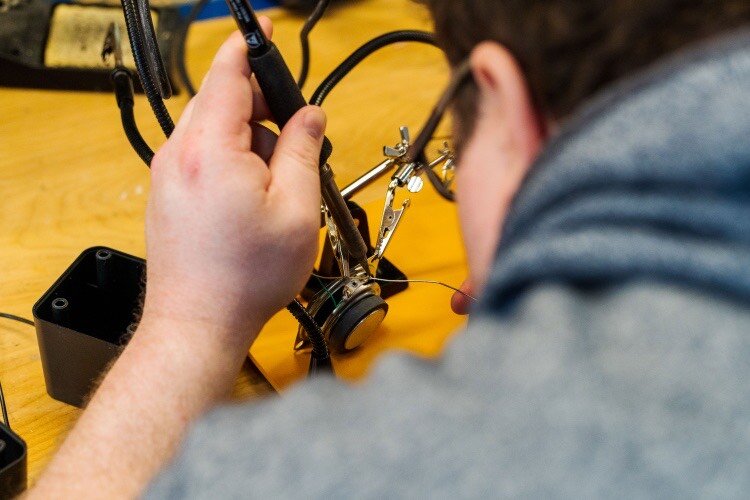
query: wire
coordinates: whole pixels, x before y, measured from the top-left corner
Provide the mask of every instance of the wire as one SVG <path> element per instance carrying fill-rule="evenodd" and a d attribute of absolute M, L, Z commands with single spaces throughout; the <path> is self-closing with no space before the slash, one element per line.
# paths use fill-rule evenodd
<path fill-rule="evenodd" d="M 455 287 L 443 282 L 434 280 L 409 279 L 403 280 L 395 280 L 382 278 L 372 277 L 372 280 L 377 282 L 394 283 L 409 283 L 430 284 L 442 286 L 460 294 L 470 299 L 475 302 L 478 302 L 478 299 L 467 293 Z M 344 277 L 328 277 L 320 276 L 314 273 L 311 275 L 319 279 L 338 280 Z"/>
<path fill-rule="evenodd" d="M 190 28 L 211 0 L 198 0 L 193 6 L 186 19 L 183 31 L 178 39 L 176 51 L 177 72 L 185 87 L 186 91 L 190 97 L 194 97 L 197 92 L 187 69 L 186 58 L 186 46 Z"/>
<path fill-rule="evenodd" d="M 376 38 L 366 43 L 354 52 L 341 63 L 319 86 L 315 91 L 310 101 L 310 104 L 321 106 L 330 92 L 357 66 L 368 57 L 377 51 L 392 44 L 403 42 L 412 42 L 425 43 L 430 45 L 437 46 L 434 36 L 430 33 L 416 30 L 400 30 L 387 33 Z"/>
<path fill-rule="evenodd" d="M 319 0 L 310 16 L 306 21 L 300 33 L 300 40 L 302 57 L 300 73 L 298 79 L 298 85 L 302 90 L 308 78 L 311 58 L 310 53 L 309 35 L 325 13 L 330 3 L 330 0 Z"/>
<path fill-rule="evenodd" d="M 7 428 L 10 429 L 11 427 L 9 420 L 8 415 L 5 399 L 1 382 L 0 385 L 0 408 L 2 412 L 3 420 Z"/>
<path fill-rule="evenodd" d="M 339 305 L 338 304 L 335 298 L 329 289 L 325 284 L 319 277 L 315 276 L 318 282 L 326 293 L 333 303 L 335 308 Z"/>
<path fill-rule="evenodd" d="M 132 147 L 145 164 L 149 167 L 155 155 L 153 151 L 148 145 L 138 129 L 133 110 L 133 106 L 124 106 L 120 108 L 122 125 L 126 135 Z"/>
<path fill-rule="evenodd" d="M 406 280 L 394 280 L 379 278 L 372 278 L 376 281 L 390 283 L 413 283 L 430 284 L 442 286 L 460 294 L 466 297 L 475 302 L 478 302 L 478 299 L 471 295 L 455 287 L 440 281 L 432 280 L 420 280 L 416 279 Z"/>
<path fill-rule="evenodd" d="M 22 323 L 26 324 L 30 326 L 35 326 L 34 322 L 26 318 L 7 313 L 1 312 L 0 313 L 0 318 L 2 318 Z"/>

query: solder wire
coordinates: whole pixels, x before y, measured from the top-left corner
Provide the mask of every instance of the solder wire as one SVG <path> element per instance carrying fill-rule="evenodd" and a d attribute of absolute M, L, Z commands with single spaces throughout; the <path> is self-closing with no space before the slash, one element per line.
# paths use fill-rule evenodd
<path fill-rule="evenodd" d="M 334 308 L 338 306 L 338 303 L 333 295 L 330 290 L 321 279 L 320 277 L 313 275 L 334 304 Z"/>
<path fill-rule="evenodd" d="M 408 283 L 429 284 L 438 285 L 447 288 L 464 296 L 477 303 L 478 299 L 456 287 L 455 287 L 443 282 L 435 280 L 417 279 L 412 279 L 398 280 L 373 277 L 370 279 L 376 282 L 391 283 Z M 342 277 L 324 277 L 314 273 L 311 275 L 320 280 L 339 280 L 344 278 Z"/>

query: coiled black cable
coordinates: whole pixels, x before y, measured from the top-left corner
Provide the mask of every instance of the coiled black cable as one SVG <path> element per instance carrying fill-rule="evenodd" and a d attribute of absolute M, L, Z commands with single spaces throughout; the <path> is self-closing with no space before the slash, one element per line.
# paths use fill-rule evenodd
<path fill-rule="evenodd" d="M 329 360 L 330 356 L 329 350 L 327 346 L 323 332 L 317 322 L 301 303 L 296 299 L 287 306 L 287 310 L 292 314 L 308 334 L 308 339 L 312 346 L 312 355 L 319 362 Z"/>
<path fill-rule="evenodd" d="M 437 46 L 436 41 L 432 33 L 415 30 L 400 30 L 387 33 L 376 38 L 366 43 L 354 52 L 348 57 L 320 84 L 311 97 L 310 104 L 314 105 L 321 106 L 332 90 L 357 66 L 365 59 L 377 51 L 392 44 L 403 42 L 410 42 L 425 43 L 430 45 Z"/>
<path fill-rule="evenodd" d="M 164 91 L 163 77 L 152 73 L 160 67 L 149 64 L 149 60 L 153 61 L 161 59 L 155 41 L 148 0 L 143 0 L 143 4 L 138 3 L 134 0 L 122 0 L 123 11 L 125 18 L 129 39 L 142 87 L 157 120 L 165 135 L 169 137 L 174 129 L 174 123 L 164 103 L 163 98 L 168 96 L 163 95 Z M 157 52 L 149 59 L 147 46 Z M 148 19 L 147 26 L 142 26 L 142 19 Z M 157 79 L 162 83 L 161 88 L 157 88 Z"/>
<path fill-rule="evenodd" d="M 306 21 L 300 33 L 301 54 L 301 67 L 298 79 L 298 86 L 303 89 L 309 75 L 310 61 L 311 57 L 310 52 L 309 35 L 325 13 L 330 3 L 330 0 L 319 0 L 310 16 Z"/>

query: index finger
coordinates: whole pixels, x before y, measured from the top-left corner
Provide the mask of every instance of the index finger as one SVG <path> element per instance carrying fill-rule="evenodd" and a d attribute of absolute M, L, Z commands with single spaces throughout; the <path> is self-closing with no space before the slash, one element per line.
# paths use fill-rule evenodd
<path fill-rule="evenodd" d="M 234 32 L 219 50 L 195 100 L 193 112 L 190 118 L 190 128 L 200 129 L 201 134 L 224 143 L 230 140 L 230 145 L 235 145 L 249 150 L 250 136 L 250 122 L 267 119 L 270 114 L 257 84 L 251 76 L 251 70 L 247 57 L 247 48 L 245 40 L 239 32 Z M 266 18 L 260 18 L 265 31 L 270 32 L 270 21 Z"/>

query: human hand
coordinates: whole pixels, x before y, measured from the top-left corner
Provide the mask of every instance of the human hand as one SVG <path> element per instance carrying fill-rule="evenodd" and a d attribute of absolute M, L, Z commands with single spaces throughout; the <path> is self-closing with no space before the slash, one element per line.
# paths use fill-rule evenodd
<path fill-rule="evenodd" d="M 289 121 L 278 138 L 256 122 L 270 117 L 248 65 L 245 40 L 236 32 L 220 49 L 199 93 L 187 107 L 171 138 L 157 154 L 152 165 L 152 189 L 147 212 L 147 244 L 148 264 L 147 291 L 144 316 L 165 317 L 173 321 L 205 322 L 226 327 L 232 340 L 248 345 L 266 321 L 294 298 L 303 287 L 313 266 L 317 251 L 320 214 L 320 195 L 318 163 L 326 121 L 321 108 L 305 107 Z M 270 34 L 270 20 L 262 19 L 266 32 Z"/>
<path fill-rule="evenodd" d="M 451 307 L 454 313 L 458 315 L 469 315 L 471 308 L 473 299 L 470 297 L 473 293 L 473 287 L 470 280 L 468 278 L 460 287 L 461 292 L 455 292 L 452 297 L 451 302 Z"/>

